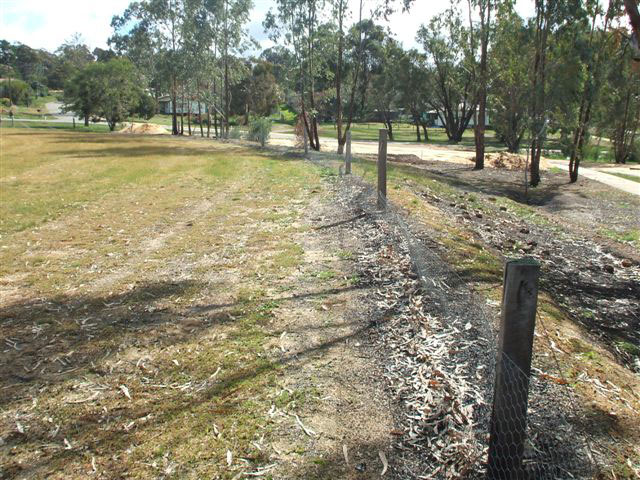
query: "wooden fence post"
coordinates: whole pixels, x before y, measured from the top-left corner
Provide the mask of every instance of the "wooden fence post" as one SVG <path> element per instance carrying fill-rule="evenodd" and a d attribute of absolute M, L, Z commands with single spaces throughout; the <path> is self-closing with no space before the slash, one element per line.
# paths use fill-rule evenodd
<path fill-rule="evenodd" d="M 351 131 L 347 129 L 346 136 L 346 144 L 345 165 L 345 174 L 351 174 Z"/>
<path fill-rule="evenodd" d="M 508 261 L 505 267 L 500 329 L 492 417 L 491 422 L 488 461 L 488 478 L 494 480 L 522 480 L 527 478 L 522 465 L 526 432 L 529 382 L 536 315 L 540 264 L 530 257 L 518 260 Z"/>
<path fill-rule="evenodd" d="M 377 205 L 379 209 L 385 209 L 386 204 L 387 186 L 387 176 L 386 172 L 387 154 L 387 139 L 388 133 L 386 129 L 379 129 L 379 147 L 377 164 L 378 176 L 378 190 L 377 192 L 378 196 Z"/>

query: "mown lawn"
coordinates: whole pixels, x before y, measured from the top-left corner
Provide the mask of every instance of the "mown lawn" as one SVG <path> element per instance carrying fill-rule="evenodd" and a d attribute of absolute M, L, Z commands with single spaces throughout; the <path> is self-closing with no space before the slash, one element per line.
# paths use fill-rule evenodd
<path fill-rule="evenodd" d="M 280 367 L 265 352 L 265 344 L 273 335 L 268 326 L 276 304 L 268 296 L 287 289 L 286 279 L 297 271 L 303 252 L 295 237 L 304 228 L 297 222 L 310 200 L 324 190 L 318 171 L 299 160 L 284 160 L 237 146 L 195 140 L 3 127 L 0 131 L 0 331 L 4 341 L 0 361 L 0 472 L 9 478 L 233 478 L 266 462 L 260 446 L 271 429 L 267 413 L 282 389 L 275 390 Z"/>

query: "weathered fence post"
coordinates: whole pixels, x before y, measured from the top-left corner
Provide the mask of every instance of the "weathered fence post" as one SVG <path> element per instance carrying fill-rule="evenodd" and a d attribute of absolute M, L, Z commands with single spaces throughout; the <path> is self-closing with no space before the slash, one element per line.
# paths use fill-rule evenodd
<path fill-rule="evenodd" d="M 379 209 L 384 209 L 386 204 L 387 187 L 386 161 L 387 163 L 387 137 L 388 133 L 386 129 L 379 129 L 379 147 L 377 164 L 378 176 L 378 199 L 377 204 Z"/>
<path fill-rule="evenodd" d="M 346 133 L 346 142 L 345 165 L 345 174 L 351 174 L 351 132 L 349 129 Z"/>
<path fill-rule="evenodd" d="M 304 146 L 304 152 L 305 158 L 308 157 L 308 136 L 307 131 L 305 126 L 303 124 L 303 134 L 304 140 L 303 138 Z"/>
<path fill-rule="evenodd" d="M 492 417 L 491 422 L 488 461 L 488 478 L 492 480 L 522 480 L 527 478 L 522 465 L 526 432 L 529 382 L 537 304 L 538 284 L 540 264 L 531 257 L 507 262 L 505 267 L 500 329 Z"/>

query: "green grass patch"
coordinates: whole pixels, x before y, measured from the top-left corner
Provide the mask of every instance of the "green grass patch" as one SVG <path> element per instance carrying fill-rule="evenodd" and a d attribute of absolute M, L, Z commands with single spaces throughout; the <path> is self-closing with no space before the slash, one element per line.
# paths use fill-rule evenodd
<path fill-rule="evenodd" d="M 628 243 L 635 246 L 640 248 L 640 229 L 632 229 L 620 232 L 615 230 L 609 229 L 603 229 L 599 232 L 605 236 L 619 242 Z"/>
<path fill-rule="evenodd" d="M 628 180 L 638 183 L 640 183 L 640 177 L 638 176 L 626 174 L 615 172 L 609 172 L 605 170 L 604 171 L 604 172 L 610 175 L 612 175 Z"/>

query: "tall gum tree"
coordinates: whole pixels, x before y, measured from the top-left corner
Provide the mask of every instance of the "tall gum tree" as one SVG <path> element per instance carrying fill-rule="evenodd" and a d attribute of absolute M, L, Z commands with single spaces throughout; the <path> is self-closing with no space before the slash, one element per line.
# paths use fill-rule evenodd
<path fill-rule="evenodd" d="M 522 141 L 528 125 L 527 116 L 527 107 L 529 100 L 529 54 L 532 41 L 530 28 L 526 25 L 521 17 L 510 8 L 499 9 L 495 21 L 495 31 L 494 46 L 489 64 L 489 75 L 491 79 L 489 91 L 489 102 L 491 106 L 491 123 L 499 140 L 504 143 L 510 153 L 518 153 Z"/>
<path fill-rule="evenodd" d="M 474 84 L 476 80 L 474 64 L 470 59 L 469 47 L 470 43 L 469 30 L 463 27 L 460 10 L 453 5 L 446 12 L 431 19 L 429 26 L 422 26 L 418 32 L 417 39 L 422 45 L 427 55 L 430 82 L 429 87 L 432 93 L 429 100 L 429 104 L 444 126 L 449 141 L 453 143 L 460 142 L 465 131 L 476 109 L 477 97 Z"/>
<path fill-rule="evenodd" d="M 182 23 L 184 19 L 184 0 L 142 0 L 130 4 L 121 16 L 114 16 L 111 25 L 115 32 L 110 41 L 115 42 L 121 41 L 130 35 L 130 31 L 145 31 L 153 43 L 154 53 L 159 59 L 158 66 L 161 73 L 166 73 L 169 79 L 169 85 L 172 107 L 172 133 L 175 135 L 179 134 L 177 120 L 178 83 L 181 71 L 180 62 L 183 41 L 182 32 Z"/>
<path fill-rule="evenodd" d="M 318 133 L 318 122 L 316 104 L 316 78 L 319 74 L 317 56 L 321 54 L 318 39 L 318 29 L 325 4 L 325 0 L 276 0 L 276 9 L 269 11 L 263 25 L 273 41 L 283 40 L 285 45 L 293 51 L 297 73 L 297 89 L 299 94 L 300 110 L 304 129 L 306 130 L 311 148 L 320 151 L 320 141 Z"/>

